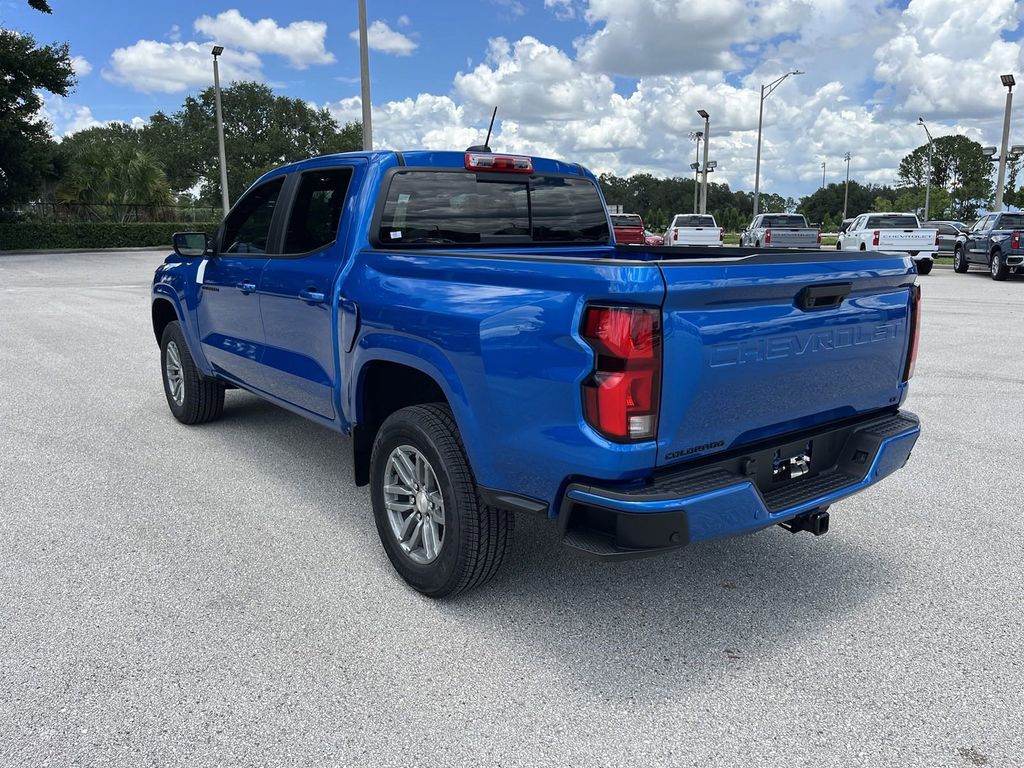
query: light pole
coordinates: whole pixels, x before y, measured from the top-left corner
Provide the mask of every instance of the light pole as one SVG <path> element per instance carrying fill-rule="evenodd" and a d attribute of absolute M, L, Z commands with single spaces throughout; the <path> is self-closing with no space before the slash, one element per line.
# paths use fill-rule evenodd
<path fill-rule="evenodd" d="M 700 198 L 699 191 L 700 146 L 701 140 L 703 137 L 703 132 L 699 131 L 693 131 L 689 133 L 691 140 L 696 140 L 696 162 L 692 163 L 690 167 L 694 170 L 695 174 L 694 195 L 694 214 L 699 213 L 699 202 Z"/>
<path fill-rule="evenodd" d="M 1008 147 L 1012 101 L 1012 89 L 1015 84 L 1015 80 L 1012 74 L 1000 75 L 1001 82 L 1007 89 L 1001 147 L 999 162 L 994 210 L 998 212 L 1002 211 Z"/>
<path fill-rule="evenodd" d="M 227 176 L 226 159 L 220 85 L 219 76 L 218 58 L 224 51 L 223 46 L 215 45 L 212 49 L 215 98 L 216 122 L 218 140 L 222 204 L 225 218 L 230 210 Z"/>
<path fill-rule="evenodd" d="M 919 117 L 918 125 L 924 128 L 929 142 L 928 164 L 926 176 L 926 189 L 924 211 L 924 218 L 925 222 L 931 220 L 929 203 L 930 201 L 930 184 L 933 161 L 933 140 L 929 130 L 922 117 Z"/>
<path fill-rule="evenodd" d="M 851 155 L 850 152 L 846 152 L 844 156 L 846 163 L 846 176 L 843 212 L 842 217 L 844 221 L 847 217 L 848 196 L 849 184 L 849 176 Z"/>
<path fill-rule="evenodd" d="M 697 114 L 705 120 L 704 134 L 703 179 L 701 195 L 700 210 L 700 214 L 705 214 L 707 209 L 708 164 L 709 143 L 710 133 L 710 117 L 708 112 L 704 109 L 700 109 Z"/>
<path fill-rule="evenodd" d="M 826 163 L 824 160 L 821 164 L 822 172 L 822 183 L 821 187 L 823 188 L 825 187 L 826 173 Z"/>
<path fill-rule="evenodd" d="M 759 212 L 759 175 L 761 156 L 762 130 L 763 122 L 763 108 L 765 99 L 787 78 L 791 75 L 800 75 L 805 73 L 796 69 L 785 74 L 768 84 L 762 84 L 760 95 L 758 130 L 755 170 L 755 185 L 753 207 L 753 215 L 756 216 Z"/>
<path fill-rule="evenodd" d="M 360 52 L 362 119 L 363 151 L 372 151 L 371 99 L 370 89 L 368 55 L 367 24 L 365 0 L 359 0 L 358 6 L 359 16 L 359 30 Z"/>

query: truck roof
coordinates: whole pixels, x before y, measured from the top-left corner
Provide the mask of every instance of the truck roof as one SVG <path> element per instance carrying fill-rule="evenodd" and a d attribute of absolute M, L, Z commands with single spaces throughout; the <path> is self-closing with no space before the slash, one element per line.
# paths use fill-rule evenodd
<path fill-rule="evenodd" d="M 306 159 L 281 166 L 267 173 L 265 179 L 280 173 L 285 173 L 304 167 L 314 167 L 336 158 L 365 158 L 371 163 L 381 163 L 386 165 L 401 164 L 411 167 L 465 168 L 466 150 L 458 151 L 412 150 L 408 151 L 392 150 L 374 150 L 331 154 Z M 512 155 L 531 158 L 535 174 L 558 174 L 581 175 L 595 181 L 592 173 L 579 164 L 548 158 L 518 154 L 509 152 L 492 152 L 479 154 Z"/>

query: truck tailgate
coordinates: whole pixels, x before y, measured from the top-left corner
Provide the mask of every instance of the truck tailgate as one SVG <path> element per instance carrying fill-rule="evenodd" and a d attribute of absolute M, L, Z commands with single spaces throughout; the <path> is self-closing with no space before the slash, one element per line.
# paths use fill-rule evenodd
<path fill-rule="evenodd" d="M 818 246 L 818 233 L 817 229 L 797 228 L 785 228 L 771 227 L 771 248 L 813 248 Z"/>
<path fill-rule="evenodd" d="M 708 246 L 721 244 L 721 235 L 719 227 L 679 227 L 674 229 L 678 236 L 673 238 L 671 244 L 686 245 L 701 245 Z"/>
<path fill-rule="evenodd" d="M 932 229 L 884 229 L 879 231 L 879 240 L 878 245 L 874 246 L 877 250 L 914 251 L 935 251 L 935 241 L 936 231 Z"/>
<path fill-rule="evenodd" d="M 663 383 L 658 434 L 659 465 L 675 463 L 899 404 L 905 385 L 901 382 L 908 344 L 908 301 L 914 277 L 909 258 L 877 254 L 822 258 L 806 254 L 763 254 L 712 265 L 712 260 L 660 264 L 667 288 L 664 309 Z"/>

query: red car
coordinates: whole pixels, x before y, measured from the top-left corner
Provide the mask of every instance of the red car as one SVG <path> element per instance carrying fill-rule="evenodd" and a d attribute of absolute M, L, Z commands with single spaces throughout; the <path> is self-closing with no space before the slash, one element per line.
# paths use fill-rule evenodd
<path fill-rule="evenodd" d="M 616 244 L 631 244 L 642 245 L 646 244 L 644 226 L 641 217 L 636 214 L 611 214 L 614 236 Z"/>
<path fill-rule="evenodd" d="M 664 237 L 651 231 L 645 230 L 645 242 L 647 246 L 659 247 L 664 245 Z"/>

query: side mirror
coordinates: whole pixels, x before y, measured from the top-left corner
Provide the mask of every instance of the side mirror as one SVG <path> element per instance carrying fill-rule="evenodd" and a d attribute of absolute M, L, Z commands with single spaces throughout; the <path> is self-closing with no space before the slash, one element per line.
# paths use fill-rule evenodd
<path fill-rule="evenodd" d="M 209 250 L 210 238 L 203 232 L 180 232 L 174 234 L 172 239 L 174 252 L 178 255 L 185 258 L 192 258 L 205 256 Z"/>

